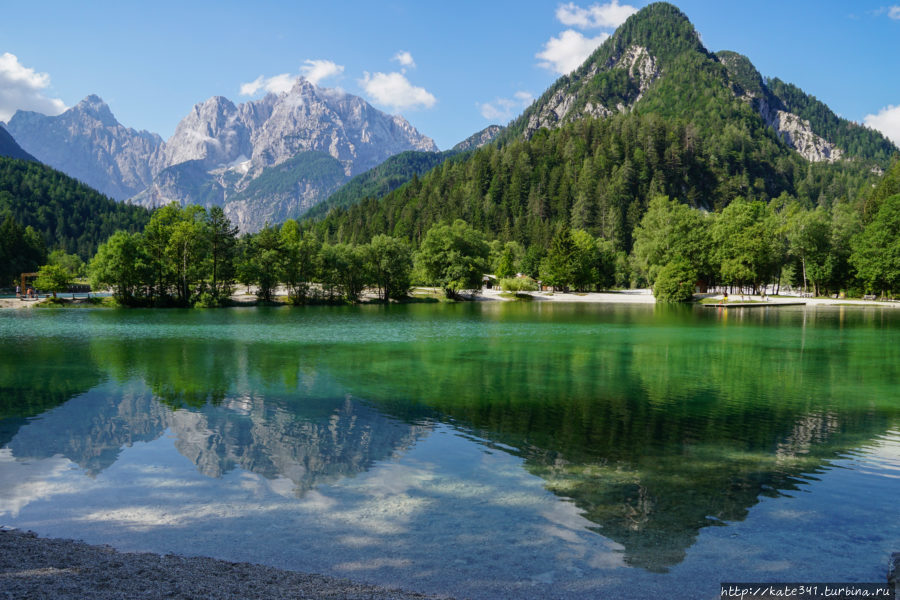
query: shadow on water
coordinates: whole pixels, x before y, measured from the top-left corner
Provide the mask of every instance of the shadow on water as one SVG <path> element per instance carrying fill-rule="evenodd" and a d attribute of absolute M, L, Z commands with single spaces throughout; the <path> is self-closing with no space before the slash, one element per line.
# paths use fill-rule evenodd
<path fill-rule="evenodd" d="M 1 441 L 18 457 L 66 456 L 92 474 L 111 466 L 123 447 L 171 432 L 176 448 L 206 475 L 217 478 L 235 468 L 291 481 L 298 496 L 318 485 L 368 470 L 376 462 L 408 449 L 441 421 L 507 448 L 556 495 L 573 500 L 602 535 L 623 545 L 627 564 L 660 573 L 681 562 L 703 528 L 742 520 L 762 497 L 789 494 L 835 459 L 897 426 L 900 350 L 884 341 L 898 333 L 898 317 L 870 311 L 746 311 L 740 315 L 690 307 L 597 306 L 535 303 L 502 305 L 430 305 L 215 311 L 133 311 L 124 317 L 102 311 L 79 317 L 72 330 L 34 338 L 0 369 L 0 390 L 30 401 L 4 401 L 0 432 L 11 432 Z M 75 398 L 22 428 L 22 420 L 71 399 Z M 78 352 L 71 352 L 75 331 L 79 332 Z"/>

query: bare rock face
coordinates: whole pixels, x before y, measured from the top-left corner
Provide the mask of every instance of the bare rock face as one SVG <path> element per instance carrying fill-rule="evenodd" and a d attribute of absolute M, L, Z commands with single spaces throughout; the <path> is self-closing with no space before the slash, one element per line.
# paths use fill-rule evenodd
<path fill-rule="evenodd" d="M 6 126 L 21 147 L 40 161 L 82 181 L 114 199 L 123 200 L 141 191 L 151 183 L 154 172 L 151 166 L 164 144 L 159 135 L 124 127 L 115 118 L 107 105 L 97 96 L 91 95 L 60 115 L 52 117 L 29 111 L 17 111 Z"/>
<path fill-rule="evenodd" d="M 196 105 L 177 127 L 175 133 L 153 164 L 155 177 L 147 188 L 129 199 L 132 203 L 153 207 L 172 202 L 224 206 L 226 214 L 243 231 L 256 231 L 267 222 L 276 223 L 299 214 L 324 199 L 350 177 L 378 165 L 392 155 L 409 150 L 436 151 L 437 147 L 431 139 L 422 135 L 403 118 L 382 113 L 360 98 L 335 89 L 320 88 L 300 77 L 290 91 L 238 105 L 222 97 L 215 97 Z M 327 160 L 323 163 L 324 156 L 341 165 L 338 173 Z M 254 186 L 252 182 L 266 177 L 268 186 Z"/>
<path fill-rule="evenodd" d="M 453 146 L 452 150 L 457 151 L 464 151 L 479 148 L 491 142 L 502 132 L 504 128 L 498 125 L 490 125 L 484 129 L 470 136 L 464 140 Z"/>
<path fill-rule="evenodd" d="M 772 124 L 786 143 L 811 162 L 833 162 L 842 158 L 843 154 L 842 150 L 813 132 L 809 121 L 801 118 L 797 115 L 784 111 L 778 110 Z"/>
<path fill-rule="evenodd" d="M 8 131 L 33 157 L 78 179 L 112 197 L 151 208 L 173 202 L 222 207 L 242 231 L 256 231 L 267 222 L 276 223 L 295 216 L 325 198 L 350 177 L 369 169 L 395 154 L 408 150 L 437 151 L 437 145 L 399 116 L 390 116 L 376 109 L 361 98 L 333 89 L 320 88 L 300 77 L 290 91 L 238 105 L 220 95 L 193 106 L 166 144 L 158 135 L 123 127 L 100 98 L 92 95 L 59 116 L 51 117 L 32 112 L 18 111 L 9 122 Z M 340 163 L 339 174 L 328 164 L 323 176 L 321 155 Z M 260 177 L 268 177 L 270 185 L 254 190 L 250 184 Z M 291 163 L 290 170 L 271 171 L 284 163 Z"/>
<path fill-rule="evenodd" d="M 833 162 L 839 160 L 843 157 L 843 151 L 814 132 L 808 120 L 803 119 L 797 115 L 781 109 L 778 105 L 765 96 L 758 96 L 751 93 L 742 97 L 752 104 L 767 125 L 773 128 L 790 148 L 795 150 L 810 162 Z"/>
<path fill-rule="evenodd" d="M 718 54 L 719 59 L 728 70 L 733 92 L 736 96 L 749 103 L 760 116 L 766 124 L 774 129 L 786 144 L 811 162 L 833 162 L 842 158 L 844 154 L 842 150 L 815 133 L 812 128 L 810 122 L 787 110 L 783 102 L 770 91 L 759 73 L 746 57 L 735 53 L 726 51 Z"/>
<path fill-rule="evenodd" d="M 348 176 L 368 170 L 393 155 L 406 150 L 437 151 L 437 147 L 431 139 L 421 135 L 403 117 L 386 115 L 373 107 L 361 98 L 333 89 L 319 88 L 301 77 L 289 92 L 260 100 L 271 104 L 271 111 L 267 118 L 253 129 L 251 136 L 253 171 L 280 163 L 302 152 L 314 151 L 326 153 L 343 163 Z"/>
<path fill-rule="evenodd" d="M 200 161 L 205 168 L 211 169 L 223 164 L 231 163 L 242 155 L 248 156 L 252 152 L 249 130 L 236 106 L 229 100 L 219 95 L 194 106 L 192 110 L 178 125 L 175 132 L 166 145 L 156 165 L 156 173 L 170 166 L 191 161 Z"/>
<path fill-rule="evenodd" d="M 661 74 L 656 59 L 650 54 L 646 48 L 639 46 L 630 46 L 621 56 L 612 58 L 607 68 L 625 69 L 628 73 L 630 78 L 638 84 L 639 92 L 634 101 L 639 100 L 650 86 Z"/>
<path fill-rule="evenodd" d="M 657 60 L 644 47 L 635 45 L 628 48 L 621 54 L 613 57 L 602 67 L 595 63 L 588 69 L 584 80 L 590 80 L 602 72 L 616 69 L 625 70 L 638 91 L 633 98 L 629 98 L 627 104 L 621 102 L 612 108 L 605 106 L 596 98 L 587 101 L 580 110 L 573 110 L 577 102 L 576 94 L 568 92 L 564 89 L 559 89 L 539 111 L 531 115 L 525 129 L 525 136 L 530 137 L 534 132 L 543 127 L 552 128 L 584 117 L 605 118 L 617 112 L 628 112 L 652 84 L 661 75 Z"/>

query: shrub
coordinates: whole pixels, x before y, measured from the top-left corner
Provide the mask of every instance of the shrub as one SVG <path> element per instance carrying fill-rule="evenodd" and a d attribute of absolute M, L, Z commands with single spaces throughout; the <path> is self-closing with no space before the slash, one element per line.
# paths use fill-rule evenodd
<path fill-rule="evenodd" d="M 660 269 L 657 275 L 654 287 L 654 294 L 658 302 L 674 303 L 681 302 L 688 302 L 692 300 L 697 274 L 695 270 L 685 261 L 677 260 L 668 263 Z"/>
<path fill-rule="evenodd" d="M 522 277 L 520 278 L 504 278 L 500 280 L 499 284 L 502 290 L 510 292 L 538 291 L 538 286 L 535 280 L 530 277 Z"/>

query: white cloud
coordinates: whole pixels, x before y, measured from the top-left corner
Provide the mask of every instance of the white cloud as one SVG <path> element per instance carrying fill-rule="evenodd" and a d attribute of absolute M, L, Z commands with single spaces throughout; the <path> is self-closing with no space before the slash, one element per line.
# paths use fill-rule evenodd
<path fill-rule="evenodd" d="M 866 125 L 881 132 L 892 141 L 896 144 L 900 146 L 900 105 L 896 106 L 891 105 L 882 109 L 876 114 L 870 114 L 865 116 L 864 121 Z"/>
<path fill-rule="evenodd" d="M 493 101 L 485 103 L 476 103 L 482 116 L 488 120 L 496 122 L 506 122 L 516 115 L 522 109 L 528 106 L 535 100 L 531 93 L 524 91 L 516 91 L 513 99 L 507 98 L 495 98 Z"/>
<path fill-rule="evenodd" d="M 534 100 L 533 96 L 530 92 L 524 91 L 517 91 L 514 95 L 515 98 L 521 102 L 523 106 L 527 106 L 531 104 Z"/>
<path fill-rule="evenodd" d="M 297 81 L 297 76 L 288 73 L 284 73 L 270 77 L 260 76 L 252 82 L 240 84 L 240 94 L 244 96 L 254 96 L 260 91 L 277 94 L 289 91 Z M 328 60 L 316 60 L 306 59 L 299 70 L 302 76 L 316 86 L 322 80 L 342 74 L 345 67 Z"/>
<path fill-rule="evenodd" d="M 301 74 L 309 81 L 315 85 L 318 85 L 320 81 L 342 74 L 345 66 L 339 65 L 329 60 L 314 60 L 306 59 L 304 64 L 300 69 Z"/>
<path fill-rule="evenodd" d="M 601 33 L 597 37 L 589 38 L 576 31 L 570 29 L 562 32 L 558 38 L 552 37 L 544 44 L 544 50 L 536 54 L 536 58 L 541 59 L 540 66 L 561 74 L 569 73 L 582 64 L 593 51 L 610 36 L 606 33 Z"/>
<path fill-rule="evenodd" d="M 357 82 L 363 88 L 368 96 L 373 99 L 376 103 L 390 107 L 395 110 L 400 110 L 414 108 L 431 108 L 436 102 L 436 97 L 421 87 L 413 86 L 401 72 L 385 73 L 377 72 L 373 74 L 364 71 L 364 77 Z"/>
<path fill-rule="evenodd" d="M 261 90 L 271 93 L 277 94 L 289 91 L 296 81 L 298 77 L 285 73 L 266 78 L 260 75 L 255 81 L 241 84 L 240 89 L 240 94 L 244 96 L 252 96 L 257 94 Z"/>
<path fill-rule="evenodd" d="M 895 20 L 900 20 L 900 5 L 895 5 L 888 8 L 888 17 Z"/>
<path fill-rule="evenodd" d="M 50 76 L 46 73 L 39 73 L 21 64 L 16 56 L 10 53 L 3 53 L 0 57 L 0 120 L 7 122 L 18 109 L 34 111 L 50 115 L 57 115 L 66 110 L 66 106 L 63 101 L 57 98 L 50 98 L 45 95 L 46 91 L 50 86 Z"/>
<path fill-rule="evenodd" d="M 572 2 L 558 6 L 555 17 L 564 25 L 578 27 L 582 29 L 593 28 L 615 28 L 622 24 L 629 16 L 638 11 L 635 7 L 628 5 L 619 5 L 618 0 L 613 0 L 606 4 L 594 4 L 587 8 L 583 8 Z"/>
<path fill-rule="evenodd" d="M 406 51 L 400 51 L 390 60 L 398 62 L 401 65 L 405 67 L 415 68 L 416 66 L 415 62 L 410 52 Z"/>

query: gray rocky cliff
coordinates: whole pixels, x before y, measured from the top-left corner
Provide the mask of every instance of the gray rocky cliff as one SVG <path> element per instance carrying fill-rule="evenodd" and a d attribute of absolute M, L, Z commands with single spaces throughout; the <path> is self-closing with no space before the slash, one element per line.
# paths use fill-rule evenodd
<path fill-rule="evenodd" d="M 842 150 L 813 131 L 810 122 L 793 113 L 773 107 L 765 98 L 748 97 L 747 100 L 754 106 L 768 126 L 775 130 L 785 143 L 811 162 L 833 162 L 842 158 L 844 154 Z"/>
<path fill-rule="evenodd" d="M 107 105 L 97 96 L 91 95 L 58 116 L 50 116 L 28 111 L 16 111 L 6 127 L 22 148 L 40 161 L 78 179 L 113 198 L 123 200 L 132 196 L 151 184 L 154 173 L 152 166 L 164 143 L 159 135 L 124 127 L 115 118 Z"/>
<path fill-rule="evenodd" d="M 493 141 L 505 128 L 498 125 L 490 125 L 484 129 L 470 136 L 452 147 L 453 151 L 465 151 L 479 148 Z"/>
<path fill-rule="evenodd" d="M 773 128 L 785 143 L 811 162 L 833 162 L 845 156 L 843 150 L 814 132 L 810 122 L 793 113 L 789 112 L 782 101 L 772 93 L 763 80 L 762 76 L 745 56 L 729 51 L 722 51 L 716 55 L 728 72 L 732 91 L 737 97 L 750 104 L 768 126 Z"/>
<path fill-rule="evenodd" d="M 374 167 L 393 155 L 408 150 L 437 151 L 434 141 L 421 134 L 402 117 L 388 115 L 374 108 L 363 99 L 338 90 L 318 87 L 302 78 L 288 91 L 238 105 L 222 97 L 215 97 L 197 105 L 178 125 L 174 134 L 153 164 L 156 176 L 148 188 L 130 198 L 131 203 L 153 207 L 173 201 L 183 204 L 222 205 L 230 219 L 244 231 L 256 231 L 267 222 L 276 223 L 299 214 L 324 199 L 351 176 Z M 341 169 L 337 172 L 323 157 L 330 157 Z M 266 179 L 267 185 L 253 185 L 259 179 Z"/>

